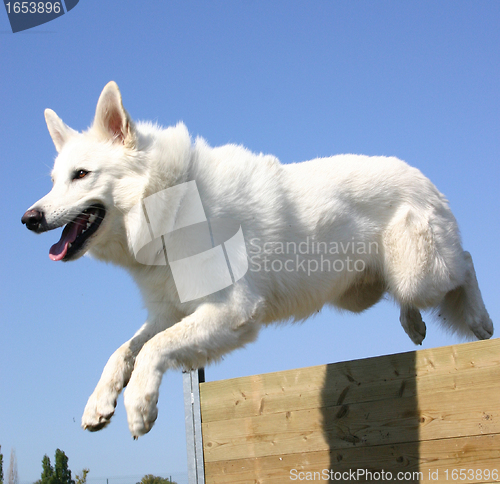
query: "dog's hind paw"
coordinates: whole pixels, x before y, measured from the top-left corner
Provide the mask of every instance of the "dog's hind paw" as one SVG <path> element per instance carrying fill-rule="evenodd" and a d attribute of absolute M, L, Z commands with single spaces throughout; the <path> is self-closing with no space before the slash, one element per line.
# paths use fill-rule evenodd
<path fill-rule="evenodd" d="M 85 408 L 82 418 L 82 428 L 92 432 L 100 430 L 108 425 L 114 413 L 117 401 L 118 394 L 107 391 L 99 391 L 96 389 L 89 399 Z"/>
<path fill-rule="evenodd" d="M 478 318 L 478 322 L 474 321 L 473 323 L 469 323 L 469 327 L 477 338 L 481 340 L 485 339 L 489 339 L 493 334 L 494 330 L 493 328 L 493 324 L 488 314 L 483 314 L 481 318 Z"/>
<path fill-rule="evenodd" d="M 401 310 L 400 321 L 403 328 L 410 338 L 414 344 L 421 345 L 426 335 L 426 327 L 425 323 L 422 319 L 420 312 L 414 307 L 409 306 L 407 307 L 402 307 Z"/>

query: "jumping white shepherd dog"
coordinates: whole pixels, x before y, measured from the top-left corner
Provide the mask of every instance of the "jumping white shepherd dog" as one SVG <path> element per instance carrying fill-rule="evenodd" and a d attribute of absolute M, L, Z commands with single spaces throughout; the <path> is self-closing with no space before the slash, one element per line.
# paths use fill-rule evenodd
<path fill-rule="evenodd" d="M 37 234 L 66 225 L 59 242 L 50 249 L 51 260 L 74 261 L 88 251 L 94 257 L 126 267 L 138 284 L 148 310 L 148 320 L 137 333 L 111 356 L 82 416 L 82 427 L 92 431 L 105 427 L 112 417 L 120 391 L 127 385 L 124 397 L 130 431 L 135 438 L 150 431 L 157 416 L 157 403 L 162 375 L 170 368 L 198 368 L 255 339 L 262 325 L 278 321 L 305 319 L 326 304 L 358 313 L 370 307 L 388 293 L 401 307 L 400 323 L 413 342 L 420 345 L 427 331 L 419 310 L 433 309 L 436 318 L 452 331 L 482 339 L 490 338 L 494 330 L 480 293 L 471 257 L 462 249 L 458 227 L 444 197 L 420 171 L 395 158 L 343 155 L 283 166 L 275 157 L 254 154 L 240 146 L 209 147 L 202 138 L 193 143 L 183 123 L 166 129 L 147 123 L 134 123 L 124 109 L 117 84 L 109 82 L 99 98 L 92 127 L 82 134 L 71 129 L 51 110 L 45 110 L 46 123 L 58 153 L 52 173 L 53 189 L 26 212 L 21 221 Z M 189 259 L 199 264 L 176 265 L 170 255 L 173 248 L 197 242 L 199 232 L 173 240 L 170 249 L 163 234 L 216 220 L 236 220 L 242 236 L 232 244 L 214 244 L 215 234 L 210 233 L 213 249 L 202 253 L 220 256 L 215 267 L 206 256 Z M 141 241 L 141 227 L 153 231 L 152 216 L 162 225 L 162 232 Z M 152 260 L 140 260 L 140 248 L 153 240 Z M 153 196 L 159 196 L 155 213 L 145 211 Z M 229 283 L 217 285 L 231 266 L 233 270 Z M 202 217 L 192 217 L 195 204 L 202 210 Z M 168 259 L 164 263 L 153 260 L 163 253 Z M 201 288 L 215 281 L 212 291 Z M 197 288 L 199 278 L 205 281 Z"/>

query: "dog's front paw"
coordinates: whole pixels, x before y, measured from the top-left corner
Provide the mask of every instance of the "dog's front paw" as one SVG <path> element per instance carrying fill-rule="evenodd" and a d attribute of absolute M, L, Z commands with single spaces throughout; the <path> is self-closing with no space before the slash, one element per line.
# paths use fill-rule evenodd
<path fill-rule="evenodd" d="M 129 386 L 124 393 L 124 402 L 126 409 L 129 429 L 134 439 L 149 432 L 154 424 L 158 414 L 157 404 L 158 400 L 158 391 L 149 392 L 140 390 L 136 385 Z"/>
<path fill-rule="evenodd" d="M 117 401 L 118 393 L 105 388 L 101 389 L 97 388 L 90 397 L 85 408 L 82 418 L 82 425 L 83 429 L 91 431 L 96 431 L 100 430 L 108 425 L 114 413 Z"/>

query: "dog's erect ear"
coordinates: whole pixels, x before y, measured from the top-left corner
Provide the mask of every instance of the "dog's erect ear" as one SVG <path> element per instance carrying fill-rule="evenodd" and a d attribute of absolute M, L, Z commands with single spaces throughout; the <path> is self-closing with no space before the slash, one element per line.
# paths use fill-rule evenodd
<path fill-rule="evenodd" d="M 54 111 L 50 109 L 46 109 L 44 113 L 48 129 L 53 141 L 56 148 L 57 152 L 60 152 L 65 144 L 69 137 L 76 133 L 73 129 L 69 128 L 57 115 Z"/>
<path fill-rule="evenodd" d="M 98 100 L 93 127 L 99 131 L 102 136 L 115 142 L 120 143 L 131 149 L 135 146 L 136 137 L 134 124 L 122 104 L 121 94 L 117 85 L 114 81 L 110 81 L 104 88 Z"/>

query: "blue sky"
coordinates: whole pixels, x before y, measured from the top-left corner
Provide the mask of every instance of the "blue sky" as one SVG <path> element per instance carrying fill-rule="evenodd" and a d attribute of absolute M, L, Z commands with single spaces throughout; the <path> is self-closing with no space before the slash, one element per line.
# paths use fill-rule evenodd
<path fill-rule="evenodd" d="M 73 472 L 89 467 L 89 483 L 134 484 L 144 473 L 171 474 L 181 483 L 187 482 L 181 374 L 168 373 L 162 382 L 157 423 L 150 433 L 135 443 L 128 432 L 122 398 L 111 426 L 94 435 L 80 429 L 81 413 L 109 355 L 139 328 L 146 316 L 136 287 L 124 271 L 86 258 L 67 264 L 50 261 L 47 251 L 60 234 L 31 235 L 19 222 L 24 211 L 51 188 L 49 172 L 56 153 L 44 122 L 43 109 L 52 107 L 70 127 L 81 130 L 90 125 L 100 91 L 112 79 L 121 87 L 125 106 L 135 119 L 151 119 L 165 126 L 183 120 L 193 136 L 203 136 L 209 144 L 240 143 L 255 151 L 275 154 L 285 163 L 345 152 L 396 156 L 419 168 L 445 193 L 460 224 L 465 248 L 472 253 L 486 305 L 494 322 L 500 320 L 499 271 L 500 45 L 500 2 L 296 1 L 152 1 L 137 2 L 82 0 L 71 12 L 49 23 L 21 33 L 11 34 L 6 13 L 0 11 L 0 99 L 2 236 L 0 240 L 0 443 L 7 467 L 11 447 L 16 449 L 21 484 L 39 479 L 43 454 L 53 457 L 56 447 L 66 451 Z M 212 380 L 413 350 L 414 346 L 399 325 L 397 307 L 387 300 L 358 317 L 327 310 L 302 325 L 265 329 L 256 343 L 227 356 L 223 362 L 207 369 L 207 378 Z M 430 323 L 424 349 L 459 342 Z"/>

